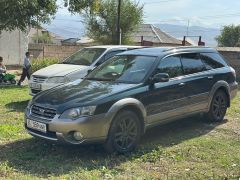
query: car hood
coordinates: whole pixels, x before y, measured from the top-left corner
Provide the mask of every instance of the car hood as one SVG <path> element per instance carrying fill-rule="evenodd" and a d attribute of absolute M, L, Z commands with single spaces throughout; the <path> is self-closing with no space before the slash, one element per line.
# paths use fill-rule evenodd
<path fill-rule="evenodd" d="M 33 75 L 38 76 L 52 77 L 57 76 L 64 76 L 73 72 L 87 69 L 89 68 L 88 66 L 78 65 L 62 64 L 53 64 L 55 65 L 51 65 L 45 68 L 39 70 L 34 73 Z"/>
<path fill-rule="evenodd" d="M 92 104 L 99 104 L 98 100 L 108 97 L 117 93 L 126 91 L 135 88 L 141 84 L 129 84 L 109 82 L 100 81 L 84 80 L 78 80 L 71 83 L 48 90 L 41 93 L 34 98 L 33 103 L 40 104 L 47 107 L 53 107 L 57 109 L 58 109 L 60 105 L 62 110 L 63 106 L 67 106 L 68 108 Z"/>

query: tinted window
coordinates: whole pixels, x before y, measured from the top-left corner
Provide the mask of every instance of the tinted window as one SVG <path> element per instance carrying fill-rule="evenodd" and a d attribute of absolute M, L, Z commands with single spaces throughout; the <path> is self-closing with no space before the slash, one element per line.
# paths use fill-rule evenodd
<path fill-rule="evenodd" d="M 227 65 L 226 63 L 219 54 L 215 53 L 201 53 L 201 57 L 202 61 L 206 67 L 207 70 L 219 68 L 223 67 Z"/>
<path fill-rule="evenodd" d="M 183 66 L 184 74 L 191 74 L 203 71 L 204 69 L 205 71 L 205 67 L 204 65 L 199 57 L 199 54 L 195 53 L 190 53 L 188 54 L 182 54 L 181 57 L 182 64 Z"/>
<path fill-rule="evenodd" d="M 115 55 L 120 53 L 124 51 L 122 50 L 117 50 L 119 51 L 114 51 L 110 52 L 105 55 L 105 60 L 107 60 L 112 57 L 115 56 Z"/>
<path fill-rule="evenodd" d="M 87 75 L 86 79 L 94 80 L 99 81 L 109 81 L 127 83 L 138 83 L 142 81 L 146 76 L 150 69 L 153 65 L 156 59 L 156 57 L 141 56 L 129 55 L 125 55 L 123 56 L 115 56 L 110 59 L 101 65 L 94 69 L 91 73 Z"/>
<path fill-rule="evenodd" d="M 182 73 L 182 68 L 180 58 L 179 56 L 172 56 L 168 57 L 164 59 L 162 59 L 158 68 L 158 73 L 168 73 L 170 77 L 171 78 L 175 77 L 180 76 L 184 73 Z"/>

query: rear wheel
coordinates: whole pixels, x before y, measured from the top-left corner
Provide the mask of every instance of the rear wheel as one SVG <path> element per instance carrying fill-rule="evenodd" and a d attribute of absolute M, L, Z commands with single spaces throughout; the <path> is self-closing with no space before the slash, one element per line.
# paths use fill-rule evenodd
<path fill-rule="evenodd" d="M 116 151 L 120 153 L 126 153 L 132 151 L 136 146 L 141 136 L 141 126 L 140 121 L 137 115 L 133 112 L 124 110 L 124 111 L 119 112 L 113 120 L 112 124 L 109 131 L 108 138 L 105 144 L 105 148 L 108 152 L 112 152 Z"/>
<path fill-rule="evenodd" d="M 214 95 L 212 100 L 210 109 L 208 113 L 207 112 L 207 116 L 210 121 L 217 122 L 223 121 L 225 115 L 227 110 L 228 104 L 228 98 L 225 92 L 221 90 L 218 90 Z"/>

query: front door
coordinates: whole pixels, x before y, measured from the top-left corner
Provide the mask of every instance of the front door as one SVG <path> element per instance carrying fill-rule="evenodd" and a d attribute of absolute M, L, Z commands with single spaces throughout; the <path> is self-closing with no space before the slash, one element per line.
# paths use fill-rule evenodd
<path fill-rule="evenodd" d="M 180 78 L 183 74 L 182 65 L 181 66 L 180 56 L 176 55 L 163 58 L 154 74 L 159 73 L 168 73 L 170 78 L 169 82 L 162 82 L 153 84 L 155 85 L 150 85 L 148 93 L 142 97 L 142 102 L 144 102 L 147 112 L 148 124 L 154 124 L 163 121 L 167 120 L 172 117 L 177 116 L 181 113 L 181 109 L 186 105 L 186 96 L 185 91 L 186 85 L 184 80 Z"/>

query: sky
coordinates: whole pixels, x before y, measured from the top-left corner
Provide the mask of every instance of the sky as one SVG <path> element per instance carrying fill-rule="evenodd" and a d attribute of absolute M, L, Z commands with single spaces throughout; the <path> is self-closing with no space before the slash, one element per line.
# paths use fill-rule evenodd
<path fill-rule="evenodd" d="M 215 28 L 220 28 L 225 25 L 232 24 L 240 24 L 240 0 L 139 0 L 140 4 L 144 4 L 144 22 L 154 24 L 168 24 L 187 25 L 189 21 L 189 26 L 199 26 Z M 67 10 L 67 8 L 62 8 L 58 10 L 58 12 L 56 16 L 56 20 L 63 20 L 63 18 L 72 20 L 73 21 L 79 19 L 79 16 L 72 16 Z M 62 0 L 58 0 L 58 3 L 61 7 L 62 3 Z"/>

